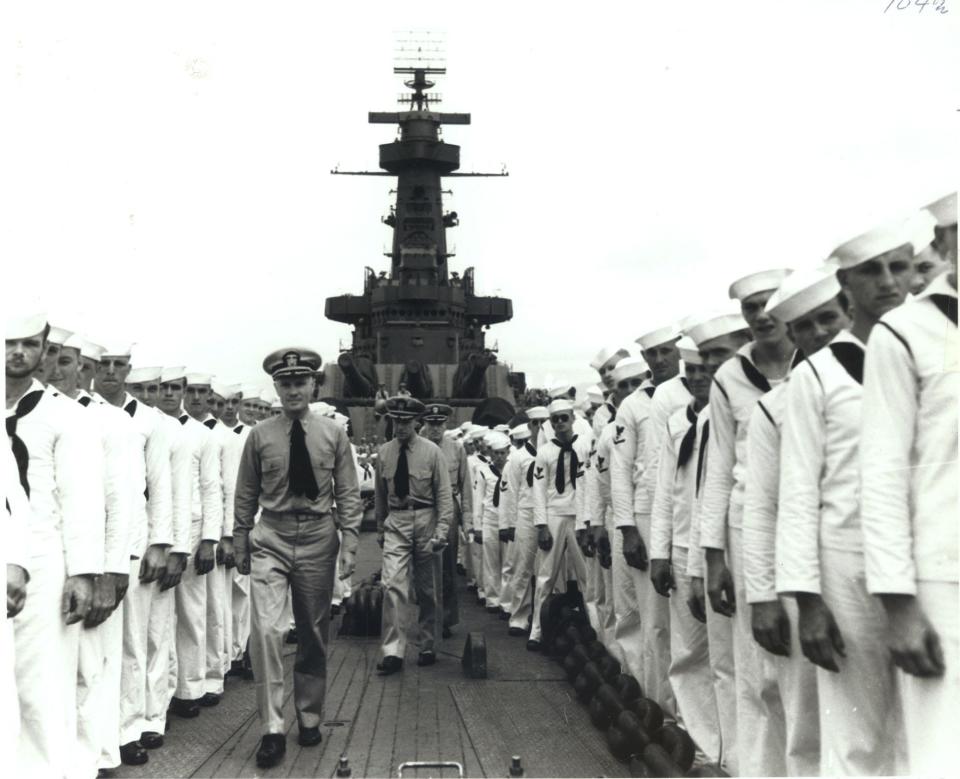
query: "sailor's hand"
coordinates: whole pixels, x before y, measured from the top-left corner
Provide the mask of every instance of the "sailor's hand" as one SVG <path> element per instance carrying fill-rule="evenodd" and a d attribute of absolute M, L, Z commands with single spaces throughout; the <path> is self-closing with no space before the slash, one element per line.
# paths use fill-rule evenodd
<path fill-rule="evenodd" d="M 438 552 L 442 550 L 446 547 L 448 542 L 446 536 L 442 534 L 436 534 L 431 540 L 431 550 L 434 552 Z"/>
<path fill-rule="evenodd" d="M 339 580 L 348 580 L 354 572 L 355 568 L 355 552 L 351 550 L 341 549 L 339 560 Z"/>
<path fill-rule="evenodd" d="M 94 577 L 91 604 L 90 608 L 84 619 L 84 627 L 93 628 L 105 621 L 115 608 L 116 588 L 111 574 L 107 573 Z"/>
<path fill-rule="evenodd" d="M 833 672 L 840 672 L 834 654 L 845 657 L 845 644 L 833 614 L 820 595 L 811 593 L 797 593 L 797 602 L 799 611 L 798 626 L 798 636 L 804 656 L 817 666 Z"/>
<path fill-rule="evenodd" d="M 650 562 L 650 575 L 651 581 L 656 592 L 663 597 L 670 597 L 670 591 L 677 589 L 676 583 L 672 573 L 671 561 L 664 559 L 652 559 Z"/>
<path fill-rule="evenodd" d="M 706 624 L 706 599 L 705 595 L 704 582 L 702 577 L 691 577 L 690 582 L 691 595 L 687 600 L 687 605 L 692 616 L 701 623 Z"/>
<path fill-rule="evenodd" d="M 129 587 L 129 574 L 112 573 L 110 574 L 113 579 L 114 585 L 116 589 L 115 598 L 115 608 L 120 606 L 124 599 Z"/>
<path fill-rule="evenodd" d="M 384 543 L 385 537 L 385 533 L 383 529 L 379 529 L 377 533 L 377 543 L 382 550 Z"/>
<path fill-rule="evenodd" d="M 590 544 L 589 530 L 586 528 L 582 528 L 575 531 L 576 542 L 581 552 L 584 557 L 593 557 L 593 550 L 591 542 Z"/>
<path fill-rule="evenodd" d="M 623 540 L 623 554 L 628 566 L 641 570 L 646 570 L 648 566 L 646 547 L 636 527 L 626 527 L 621 529 Z"/>
<path fill-rule="evenodd" d="M 64 583 L 61 606 L 62 613 L 68 625 L 81 621 L 86 617 L 91 607 L 93 591 L 93 575 L 75 575 L 67 578 Z"/>
<path fill-rule="evenodd" d="M 213 570 L 215 562 L 215 550 L 216 542 L 211 540 L 201 540 L 199 547 L 194 557 L 195 570 L 198 575 L 204 575 Z"/>
<path fill-rule="evenodd" d="M 538 546 L 543 552 L 548 552 L 552 549 L 553 543 L 553 538 L 548 526 L 544 525 L 537 528 L 538 536 Z"/>
<path fill-rule="evenodd" d="M 23 609 L 27 594 L 27 582 L 28 578 L 26 570 L 19 565 L 8 563 L 6 567 L 7 587 L 7 615 L 8 619 L 16 616 Z"/>
<path fill-rule="evenodd" d="M 725 562 L 724 551 L 717 549 L 708 549 L 706 555 L 706 564 L 707 568 L 706 587 L 711 606 L 714 612 L 731 618 L 736 609 L 736 603 L 733 579 L 730 571 Z"/>
<path fill-rule="evenodd" d="M 594 530 L 593 536 L 599 562 L 602 568 L 609 569 L 612 567 L 612 551 L 609 536 L 606 528 L 598 526 Z"/>
<path fill-rule="evenodd" d="M 889 641 L 894 663 L 908 674 L 919 677 L 935 677 L 944 675 L 945 665 L 940 637 L 921 608 L 915 597 L 903 595 L 883 595 L 882 599 L 889 621 Z"/>
<path fill-rule="evenodd" d="M 186 568 L 188 557 L 187 553 L 173 552 L 168 554 L 165 569 L 159 581 L 160 590 L 163 591 L 177 586 L 181 582 L 182 575 Z"/>
<path fill-rule="evenodd" d="M 228 569 L 235 567 L 236 563 L 235 558 L 235 550 L 232 537 L 221 537 L 217 550 L 218 562 Z"/>
<path fill-rule="evenodd" d="M 250 574 L 251 568 L 251 560 L 249 552 L 246 552 L 236 557 L 236 565 L 238 574 L 246 576 Z"/>
<path fill-rule="evenodd" d="M 163 573 L 166 563 L 167 552 L 165 547 L 160 545 L 155 544 L 148 547 L 142 559 L 139 574 L 140 582 L 149 583 L 158 580 Z"/>
<path fill-rule="evenodd" d="M 787 657 L 790 653 L 790 624 L 786 611 L 778 598 L 777 600 L 751 604 L 751 619 L 753 636 L 757 643 L 767 651 L 773 654 Z"/>

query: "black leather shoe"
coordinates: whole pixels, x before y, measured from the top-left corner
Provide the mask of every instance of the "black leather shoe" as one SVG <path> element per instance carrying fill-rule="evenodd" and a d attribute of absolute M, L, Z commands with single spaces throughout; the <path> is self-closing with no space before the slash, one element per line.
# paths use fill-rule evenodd
<path fill-rule="evenodd" d="M 203 695 L 198 701 L 199 706 L 208 707 L 218 706 L 223 695 L 208 692 Z"/>
<path fill-rule="evenodd" d="M 478 606 L 483 607 L 486 605 L 486 599 L 478 596 L 477 598 L 477 602 Z"/>
<path fill-rule="evenodd" d="M 499 606 L 491 605 L 486 605 L 486 611 L 491 614 L 499 614 L 500 610 Z"/>
<path fill-rule="evenodd" d="M 295 628 L 288 631 L 285 637 L 285 643 L 289 645 L 290 644 L 298 644 L 298 637 L 297 632 Z"/>
<path fill-rule="evenodd" d="M 243 664 L 241 660 L 237 660 L 232 661 L 229 669 L 225 675 L 225 677 L 242 677 L 243 673 Z"/>
<path fill-rule="evenodd" d="M 449 638 L 453 635 L 451 627 L 444 626 L 442 629 L 442 638 Z"/>
<path fill-rule="evenodd" d="M 156 749 L 162 747 L 164 743 L 164 738 L 162 734 L 150 731 L 151 732 L 143 732 L 139 740 L 141 746 L 146 749 Z"/>
<path fill-rule="evenodd" d="M 522 628 L 516 627 L 515 626 L 508 629 L 508 635 L 514 637 L 521 637 L 526 635 L 527 631 Z"/>
<path fill-rule="evenodd" d="M 142 765 L 148 763 L 149 757 L 147 752 L 137 740 L 120 746 L 120 750 L 121 762 L 126 765 Z"/>
<path fill-rule="evenodd" d="M 437 659 L 435 652 L 430 651 L 419 652 L 417 663 L 418 666 L 431 666 L 435 664 Z"/>
<path fill-rule="evenodd" d="M 193 718 L 198 716 L 200 712 L 198 701 L 194 700 L 182 699 L 175 697 L 171 699 L 170 711 L 181 718 Z"/>
<path fill-rule="evenodd" d="M 457 562 L 456 568 L 457 574 L 460 576 L 466 576 L 466 571 L 465 567 L 461 564 Z"/>
<path fill-rule="evenodd" d="M 282 759 L 285 753 L 285 749 L 286 739 L 284 734 L 267 734 L 262 737 L 260 745 L 256 753 L 256 763 L 259 768 L 269 768 L 278 764 Z"/>
<path fill-rule="evenodd" d="M 500 619 L 505 621 L 510 619 L 510 613 L 501 608 L 500 610 L 499 617 Z"/>
<path fill-rule="evenodd" d="M 302 746 L 314 746 L 322 742 L 322 736 L 319 727 L 300 728 L 298 739 L 298 744 Z"/>
<path fill-rule="evenodd" d="M 394 656 L 386 656 L 376 667 L 381 675 L 388 675 L 402 670 L 403 662 L 402 658 Z"/>
<path fill-rule="evenodd" d="M 527 651 L 539 651 L 541 646 L 540 641 L 532 639 L 527 641 L 526 647 Z"/>
<path fill-rule="evenodd" d="M 340 614 L 341 610 L 341 604 L 331 604 L 331 616 L 336 616 Z"/>

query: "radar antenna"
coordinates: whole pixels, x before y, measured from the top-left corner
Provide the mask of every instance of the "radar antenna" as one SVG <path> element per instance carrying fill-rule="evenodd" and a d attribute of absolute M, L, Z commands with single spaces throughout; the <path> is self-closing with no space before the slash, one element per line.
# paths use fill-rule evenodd
<path fill-rule="evenodd" d="M 394 74 L 413 75 L 412 79 L 407 80 L 403 83 L 414 93 L 398 96 L 398 103 L 409 103 L 410 109 L 420 111 L 429 110 L 430 103 L 441 103 L 441 95 L 426 93 L 436 85 L 434 81 L 426 77 L 432 75 L 444 75 L 446 71 L 446 59 L 445 42 L 443 33 L 427 30 L 397 32 L 394 54 Z"/>

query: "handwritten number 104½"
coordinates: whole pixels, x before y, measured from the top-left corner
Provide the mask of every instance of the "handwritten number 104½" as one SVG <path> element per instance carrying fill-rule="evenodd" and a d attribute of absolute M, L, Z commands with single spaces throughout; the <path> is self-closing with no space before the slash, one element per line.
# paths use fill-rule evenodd
<path fill-rule="evenodd" d="M 943 14 L 949 13 L 945 5 L 945 0 L 890 0 L 883 13 L 889 12 L 895 6 L 896 10 L 906 10 L 912 6 L 917 8 L 919 12 L 923 12 L 926 6 L 930 5 L 933 11 Z"/>

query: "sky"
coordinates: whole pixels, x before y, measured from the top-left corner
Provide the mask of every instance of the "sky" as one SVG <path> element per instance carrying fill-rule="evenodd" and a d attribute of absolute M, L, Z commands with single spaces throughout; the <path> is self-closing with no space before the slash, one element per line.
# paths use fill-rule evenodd
<path fill-rule="evenodd" d="M 447 180 L 461 225 L 448 231 L 452 271 L 475 266 L 477 292 L 513 298 L 514 319 L 489 331 L 502 360 L 527 373 L 528 384 L 593 382 L 589 359 L 603 346 L 631 344 L 640 334 L 699 311 L 726 305 L 729 282 L 755 269 L 816 266 L 839 243 L 886 219 L 904 216 L 957 187 L 959 0 L 945 0 L 946 15 L 930 4 L 883 0 L 808 0 L 802 3 L 686 1 L 679 3 L 448 2 L 318 2 L 6 3 L 0 13 L 6 120 L 1 144 L 4 201 L 0 232 L 8 290 L 38 297 L 52 322 L 100 341 L 136 341 L 135 364 L 187 365 L 231 381 L 270 382 L 259 366 L 268 351 L 294 344 L 313 347 L 330 363 L 350 340 L 349 328 L 322 317 L 325 297 L 362 291 L 364 265 L 386 270 L 390 230 L 379 222 L 391 205 L 390 178 L 332 176 L 330 169 L 377 170 L 377 145 L 393 140 L 395 128 L 367 124 L 367 111 L 394 111 L 402 80 L 392 73 L 395 41 L 409 30 L 429 30 L 443 37 L 448 72 L 438 80 L 443 110 L 472 113 L 472 125 L 444 128 L 444 140 L 461 145 L 461 171 L 510 171 L 507 178 Z"/>

